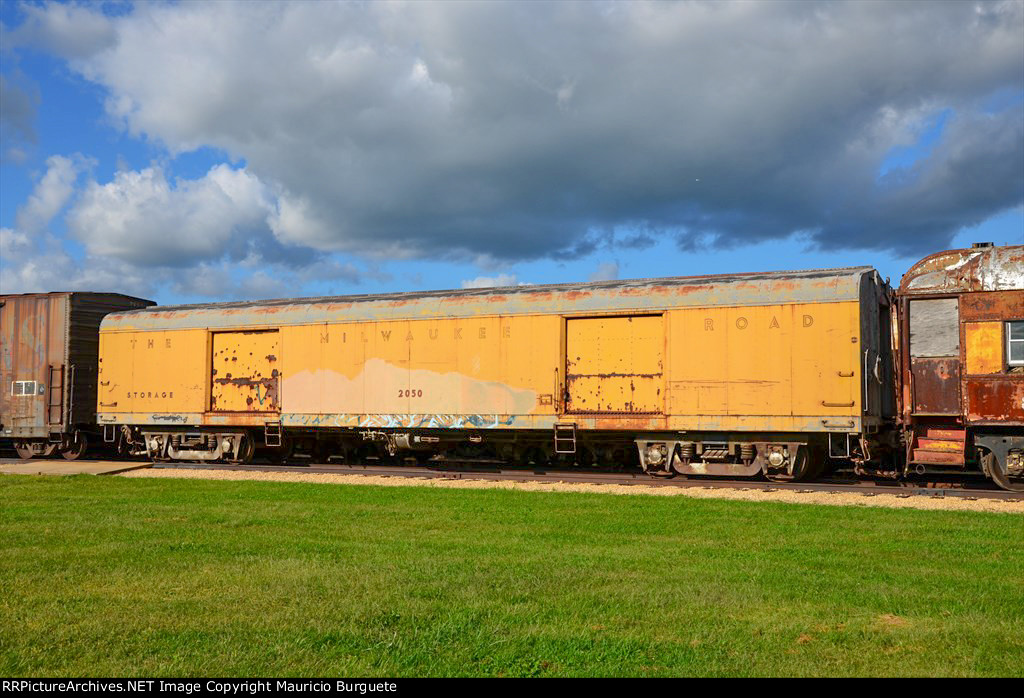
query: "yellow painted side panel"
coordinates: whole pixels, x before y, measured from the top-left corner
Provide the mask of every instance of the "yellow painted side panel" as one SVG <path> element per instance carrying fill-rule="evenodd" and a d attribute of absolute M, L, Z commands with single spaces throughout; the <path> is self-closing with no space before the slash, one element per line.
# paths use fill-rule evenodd
<path fill-rule="evenodd" d="M 793 415 L 859 416 L 861 412 L 861 346 L 859 316 L 859 305 L 855 302 L 792 306 L 794 330 L 793 367 Z"/>
<path fill-rule="evenodd" d="M 210 410 L 220 412 L 251 412 L 272 413 L 280 410 L 278 393 L 279 371 L 279 332 L 272 331 L 216 332 L 212 336 L 211 395 Z"/>
<path fill-rule="evenodd" d="M 124 332 L 100 333 L 100 370 L 98 398 L 98 412 L 108 413 L 152 412 L 159 413 L 204 412 L 207 377 L 207 334 L 205 330 L 178 330 L 163 332 Z"/>
<path fill-rule="evenodd" d="M 566 324 L 568 413 L 661 413 L 663 406 L 663 379 L 664 321 L 661 316 L 622 316 L 598 318 L 569 318 Z"/>
<path fill-rule="evenodd" d="M 732 308 L 681 309 L 669 313 L 671 352 L 668 388 L 671 415 L 759 415 L 770 416 L 859 414 L 859 316 L 856 302 L 806 305 L 784 305 Z"/>
<path fill-rule="evenodd" d="M 560 403 L 564 370 L 561 346 L 562 317 L 549 315 L 539 316 L 511 316 L 502 318 L 502 345 L 505 381 L 511 390 L 507 401 L 509 414 L 529 414 L 550 415 L 555 414 L 556 403 Z"/>
<path fill-rule="evenodd" d="M 408 372 L 410 348 L 408 337 L 410 322 L 406 321 L 374 323 L 372 333 L 367 344 L 367 359 L 364 365 L 364 412 L 378 414 L 409 414 L 409 377 Z"/>
<path fill-rule="evenodd" d="M 459 414 L 494 413 L 504 414 L 508 412 L 510 395 L 505 385 L 501 357 L 500 318 L 496 317 L 464 318 L 455 322 L 461 338 L 456 343 L 459 402 Z"/>
<path fill-rule="evenodd" d="M 364 370 L 364 358 L 371 354 L 377 343 L 375 336 L 378 331 L 393 332 L 386 324 L 381 328 L 378 323 L 348 323 L 310 326 L 302 329 L 302 335 L 296 335 L 296 341 L 303 335 L 309 343 L 315 333 L 318 349 L 314 350 L 307 346 L 305 352 L 293 353 L 287 343 L 281 389 L 284 412 L 302 414 L 326 414 L 349 413 L 358 414 L 364 412 L 367 376 Z M 320 409 L 313 409 L 318 401 Z"/>
<path fill-rule="evenodd" d="M 727 326 L 726 309 L 710 308 L 674 311 L 668 313 L 671 352 L 668 363 L 669 380 L 667 386 L 669 402 L 668 411 L 672 414 L 697 415 L 728 415 L 728 395 L 729 359 L 727 350 L 729 333 Z"/>
<path fill-rule="evenodd" d="M 578 383 L 572 399 L 583 400 L 589 390 L 605 398 L 593 412 L 661 412 L 700 419 L 710 425 L 721 419 L 742 419 L 745 428 L 783 424 L 775 417 L 806 422 L 807 418 L 860 416 L 859 308 L 856 302 L 731 308 L 689 308 L 669 311 L 666 316 L 564 319 L 554 315 L 421 320 L 321 325 L 283 329 L 285 371 L 281 388 L 286 413 L 300 414 L 371 415 L 475 414 L 554 415 L 563 395 L 567 368 L 601 384 Z M 568 413 L 587 411 L 586 403 L 570 403 Z"/>
<path fill-rule="evenodd" d="M 502 414 L 552 418 L 565 392 L 567 359 L 577 362 L 577 373 L 609 374 L 599 386 L 580 383 L 575 399 L 590 391 L 608 398 L 592 414 L 629 410 L 676 415 L 663 428 L 731 428 L 753 430 L 804 428 L 827 417 L 859 417 L 861 378 L 858 305 L 854 302 L 734 308 L 688 308 L 669 311 L 662 317 L 571 318 L 549 315 L 347 323 L 286 327 L 278 333 L 179 331 L 102 333 L 99 412 L 127 414 L 203 413 L 214 403 L 218 411 L 238 410 L 257 420 L 280 404 L 291 415 L 407 415 L 406 423 L 417 423 L 416 415 L 461 415 L 468 416 Z M 243 348 L 244 369 L 210 373 L 227 347 Z M 973 341 L 1000 352 L 1000 337 L 985 341 L 986 322 L 969 329 Z M 272 378 L 276 366 L 282 369 L 278 396 L 271 395 Z M 219 420 L 244 419 L 245 414 L 212 415 Z M 969 370 L 979 365 L 974 351 Z"/>
<path fill-rule="evenodd" d="M 364 412 L 365 375 L 363 371 L 365 359 L 375 327 L 375 323 L 346 324 L 330 324 L 326 326 L 325 341 L 322 354 L 322 363 L 309 365 L 304 371 L 298 366 L 288 371 L 283 379 L 282 390 L 284 394 L 293 396 L 311 388 L 321 392 L 322 412 L 327 414 Z M 289 408 L 288 412 L 298 412 Z"/>
<path fill-rule="evenodd" d="M 98 394 L 97 412 L 102 413 L 130 413 L 134 411 L 134 385 L 133 372 L 134 352 L 131 340 L 135 338 L 138 333 L 101 333 L 99 337 Z"/>
<path fill-rule="evenodd" d="M 320 370 L 325 354 L 335 348 L 330 343 L 331 338 L 325 324 L 284 327 L 280 329 L 281 353 L 280 359 L 281 376 L 299 375 L 304 384 L 300 388 L 297 383 L 294 390 L 286 390 L 282 387 L 280 397 L 282 412 L 306 414 L 316 414 L 322 412 L 324 397 L 324 387 L 322 381 L 316 379 L 314 374 Z"/>
<path fill-rule="evenodd" d="M 407 379 L 411 391 L 416 391 L 410 401 L 414 413 L 457 414 L 461 409 L 461 398 L 460 381 L 457 376 L 458 358 L 455 348 L 455 320 L 420 320 L 409 324 L 412 338 L 409 342 L 410 358 L 409 368 L 415 374 Z"/>
<path fill-rule="evenodd" d="M 555 365 L 559 344 L 559 318 L 517 318 L 513 321 L 497 317 L 413 321 L 333 324 L 324 327 L 328 341 L 322 344 L 322 353 L 305 352 L 298 356 L 288 355 L 282 387 L 286 413 L 303 413 L 317 404 L 313 393 L 319 393 L 320 412 L 330 414 L 529 414 L 537 405 L 536 391 L 529 388 L 529 380 L 540 380 L 548 385 L 548 402 L 540 413 L 551 413 Z M 530 332 L 537 328 L 546 334 L 547 345 L 534 347 Z M 538 365 L 535 360 L 543 354 L 548 354 L 546 365 Z M 520 335 L 521 344 L 513 344 L 513 331 Z M 300 341 L 301 333 L 294 333 L 295 341 Z"/>
<path fill-rule="evenodd" d="M 1003 322 L 973 322 L 965 324 L 965 347 L 967 367 L 967 374 L 972 375 L 1001 373 L 1003 369 Z"/>

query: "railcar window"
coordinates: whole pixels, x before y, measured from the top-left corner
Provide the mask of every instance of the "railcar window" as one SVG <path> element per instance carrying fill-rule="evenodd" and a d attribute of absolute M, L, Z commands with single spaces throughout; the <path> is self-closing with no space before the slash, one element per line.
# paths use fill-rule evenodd
<path fill-rule="evenodd" d="M 958 303 L 956 298 L 928 299 L 910 301 L 910 353 L 912 357 L 955 357 L 959 355 Z"/>
<path fill-rule="evenodd" d="M 11 392 L 12 396 L 30 396 L 36 394 L 37 381 L 14 381 L 12 384 L 12 388 Z"/>
<path fill-rule="evenodd" d="M 1012 366 L 1024 366 L 1024 321 L 1007 322 L 1007 351 L 1008 363 Z"/>

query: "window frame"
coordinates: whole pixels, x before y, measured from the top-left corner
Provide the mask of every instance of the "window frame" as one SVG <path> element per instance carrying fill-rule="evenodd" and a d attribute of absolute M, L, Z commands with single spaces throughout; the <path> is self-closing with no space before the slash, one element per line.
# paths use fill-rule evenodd
<path fill-rule="evenodd" d="M 1011 326 L 1018 325 L 1024 328 L 1024 320 L 1007 320 L 1004 324 L 1006 336 L 1006 346 L 1005 344 L 1007 366 L 1011 368 L 1024 367 L 1024 337 L 1020 338 L 1013 338 L 1011 330 Z M 1013 359 L 1012 349 L 1016 345 L 1020 345 L 1021 349 L 1021 358 L 1016 360 Z"/>
<path fill-rule="evenodd" d="M 957 358 L 961 356 L 963 349 L 960 336 L 962 324 L 959 305 L 960 297 L 956 295 L 942 295 L 908 299 L 906 331 L 908 355 L 910 359 Z M 948 344 L 940 344 L 939 339 L 944 340 Z M 950 306 L 943 309 L 943 305 Z"/>
<path fill-rule="evenodd" d="M 11 388 L 11 397 L 28 397 L 37 395 L 38 391 L 38 382 L 34 380 L 23 380 L 19 381 L 12 381 Z M 32 390 L 27 392 L 27 386 L 31 384 Z"/>

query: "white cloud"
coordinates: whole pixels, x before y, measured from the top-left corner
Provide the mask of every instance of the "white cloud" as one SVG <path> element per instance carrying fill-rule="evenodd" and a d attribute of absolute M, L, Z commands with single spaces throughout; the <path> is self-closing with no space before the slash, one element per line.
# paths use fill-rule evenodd
<path fill-rule="evenodd" d="M 151 294 L 165 275 L 104 258 L 89 258 L 76 260 L 65 251 L 61 239 L 49 232 L 38 232 L 30 237 L 9 229 L 1 229 L 0 234 L 0 293 L 46 292 L 68 290 L 108 291 L 146 296 Z"/>
<path fill-rule="evenodd" d="M 243 257 L 247 251 L 246 240 L 261 234 L 266 236 L 267 218 L 273 210 L 262 182 L 243 169 L 233 169 L 227 165 L 216 165 L 202 178 L 194 180 L 179 180 L 173 184 L 167 181 L 161 168 L 154 166 L 138 171 L 118 172 L 112 181 L 105 184 L 90 182 L 68 215 L 68 231 L 95 255 L 112 257 L 139 265 L 158 266 L 175 266 L 189 264 L 206 259 L 218 259 L 229 251 Z"/>
<path fill-rule="evenodd" d="M 25 233 L 9 228 L 0 228 L 0 259 L 11 259 L 19 256 L 25 252 L 30 246 L 29 238 Z"/>
<path fill-rule="evenodd" d="M 336 235 L 329 225 L 317 218 L 308 199 L 304 197 L 293 197 L 284 194 L 278 199 L 275 207 L 268 218 L 268 222 L 275 235 L 284 243 L 303 244 L 318 249 L 329 249 L 338 247 Z"/>
<path fill-rule="evenodd" d="M 479 276 L 473 279 L 465 280 L 461 282 L 462 289 L 470 289 L 514 286 L 527 284 L 519 282 L 515 274 L 507 274 L 503 273 L 493 277 Z"/>
<path fill-rule="evenodd" d="M 75 184 L 80 174 L 81 166 L 68 157 L 56 155 L 47 159 L 47 171 L 37 183 L 27 202 L 19 208 L 16 217 L 16 225 L 23 232 L 31 235 L 43 230 L 68 202 L 74 191 Z"/>
<path fill-rule="evenodd" d="M 301 294 L 305 284 L 359 283 L 365 275 L 356 265 L 286 247 L 274 237 L 270 221 L 278 219 L 282 205 L 256 177 L 244 169 L 219 164 L 197 179 L 168 181 L 159 165 L 137 171 L 120 171 L 105 185 L 92 180 L 76 189 L 76 184 L 89 163 L 80 156 L 53 156 L 27 199 L 17 210 L 15 228 L 0 228 L 0 288 L 4 293 L 64 290 L 117 291 L 151 298 L 167 291 L 179 297 L 198 300 L 231 298 L 248 299 Z M 85 247 L 83 253 L 72 257 L 58 231 L 59 213 L 68 207 L 67 231 Z"/>
<path fill-rule="evenodd" d="M 619 279 L 619 267 L 618 262 L 605 262 L 598 264 L 597 268 L 589 275 L 589 281 L 607 281 Z"/>
<path fill-rule="evenodd" d="M 649 233 L 715 240 L 724 245 L 784 237 L 801 230 L 823 245 L 927 250 L 943 244 L 956 230 L 1024 201 L 1024 107 L 989 108 L 990 96 L 1024 91 L 1024 3 L 996 3 L 665 3 L 368 3 L 146 3 L 113 17 L 99 7 L 59 4 L 33 5 L 20 37 L 68 57 L 74 70 L 105 89 L 107 112 L 130 132 L 179 153 L 207 145 L 225 150 L 268 190 L 269 226 L 279 242 L 314 250 L 385 256 L 510 260 L 580 256 L 600 231 L 635 226 Z M 129 238 L 150 215 L 162 233 L 182 222 L 181 261 L 237 243 L 237 229 L 258 221 L 249 192 L 242 203 L 209 175 L 201 183 L 167 186 L 154 174 L 86 193 L 88 198 L 114 207 L 82 218 L 77 234 L 105 253 L 149 263 L 176 256 L 159 237 L 141 253 Z M 893 147 L 911 144 L 942 110 L 951 113 L 940 144 L 917 164 L 913 186 L 877 178 L 878 168 Z M 194 204 L 196 215 L 156 213 L 163 204 Z M 997 150 L 971 134 L 977 123 L 1003 144 Z M 115 226 L 105 237 L 96 232 L 102 222 Z M 217 223 L 199 223 L 200 212 Z"/>
<path fill-rule="evenodd" d="M 66 58 L 74 59 L 92 56 L 115 43 L 117 37 L 114 26 L 102 13 L 82 4 L 48 2 L 42 5 L 23 3 L 19 7 L 27 16 L 25 21 L 10 38 L 13 44 L 31 44 L 39 46 Z"/>
<path fill-rule="evenodd" d="M 0 228 L 0 289 L 4 292 L 53 290 L 65 287 L 72 262 L 57 238 L 50 233 L 48 226 L 71 199 L 83 160 L 78 157 L 51 156 L 47 161 L 47 169 L 37 181 L 27 200 L 17 209 L 14 228 Z"/>

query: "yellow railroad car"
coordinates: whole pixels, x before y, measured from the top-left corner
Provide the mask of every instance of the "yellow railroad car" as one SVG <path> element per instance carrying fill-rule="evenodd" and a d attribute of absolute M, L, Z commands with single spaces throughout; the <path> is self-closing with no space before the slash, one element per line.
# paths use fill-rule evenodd
<path fill-rule="evenodd" d="M 880 435 L 895 413 L 889 325 L 889 288 L 872 268 L 820 270 L 158 307 L 109 315 L 101 325 L 98 419 L 111 433 L 120 427 L 155 458 L 248 461 L 256 447 L 308 449 L 322 456 L 374 452 L 386 456 L 479 453 L 523 461 L 555 459 L 583 464 L 636 461 L 650 473 L 766 474 L 780 480 L 811 476 L 824 454 L 857 461 L 889 446 Z"/>

